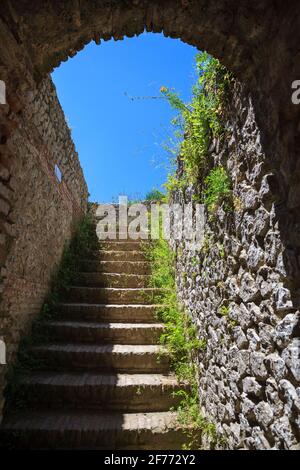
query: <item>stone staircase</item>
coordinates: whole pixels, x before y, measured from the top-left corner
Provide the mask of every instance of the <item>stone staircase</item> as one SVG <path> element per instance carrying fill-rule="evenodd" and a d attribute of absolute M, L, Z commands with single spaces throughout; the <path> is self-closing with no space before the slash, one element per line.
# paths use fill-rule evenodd
<path fill-rule="evenodd" d="M 47 340 L 29 348 L 27 352 L 30 358 L 41 363 L 42 367 L 23 377 L 18 385 L 17 394 L 21 396 L 25 406 L 19 409 L 11 407 L 5 417 L 1 432 L 2 443 L 22 448 L 79 449 L 138 449 L 165 450 L 180 449 L 186 438 L 183 431 L 176 421 L 176 413 L 168 411 L 179 401 L 173 394 L 183 387 L 169 371 L 169 359 L 157 342 L 164 326 L 155 319 L 156 306 L 153 300 L 157 290 L 148 287 L 149 267 L 139 242 L 133 241 L 102 242 L 100 250 L 81 262 L 82 271 L 77 283 L 68 290 L 63 303 L 59 304 L 56 319 L 34 326 L 38 333 L 46 334 Z"/>

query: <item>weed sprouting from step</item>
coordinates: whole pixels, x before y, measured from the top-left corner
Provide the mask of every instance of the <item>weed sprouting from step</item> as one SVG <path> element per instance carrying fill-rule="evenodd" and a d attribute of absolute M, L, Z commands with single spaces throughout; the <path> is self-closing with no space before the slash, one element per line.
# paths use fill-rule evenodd
<path fill-rule="evenodd" d="M 205 353 L 207 345 L 205 338 L 199 338 L 197 330 L 190 317 L 179 304 L 176 293 L 175 270 L 175 260 L 173 251 L 166 240 L 161 238 L 150 244 L 145 244 L 143 248 L 147 258 L 151 264 L 150 286 L 163 289 L 154 303 L 161 304 L 157 311 L 158 319 L 165 323 L 165 329 L 160 338 L 160 343 L 166 347 L 172 369 L 184 387 L 174 394 L 181 399 L 176 409 L 178 416 L 179 423 L 185 426 L 187 438 L 186 449 L 194 449 L 201 448 L 202 436 L 206 436 L 212 447 L 223 445 L 217 432 L 215 424 L 210 422 L 202 415 L 199 401 L 197 359 L 200 352 Z"/>

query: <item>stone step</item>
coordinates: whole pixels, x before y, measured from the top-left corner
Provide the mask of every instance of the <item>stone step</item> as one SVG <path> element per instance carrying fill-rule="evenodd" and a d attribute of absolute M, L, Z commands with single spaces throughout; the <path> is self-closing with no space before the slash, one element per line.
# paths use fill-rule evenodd
<path fill-rule="evenodd" d="M 94 303 L 125 304 L 147 304 L 160 303 L 156 300 L 162 292 L 162 289 L 148 288 L 141 289 L 127 288 L 113 288 L 81 287 L 73 286 L 68 289 L 65 295 L 65 301 L 79 303 L 89 303 L 96 304 Z"/>
<path fill-rule="evenodd" d="M 57 369 L 68 369 L 72 368 L 75 370 L 80 369 L 109 370 L 110 372 L 145 373 L 164 373 L 168 371 L 169 365 L 169 359 L 165 349 L 157 345 L 97 345 L 65 343 L 63 344 L 47 344 L 28 348 L 28 353 L 36 362 L 40 362 L 42 368 L 49 367 L 54 367 Z"/>
<path fill-rule="evenodd" d="M 122 215 L 125 219 L 124 215 L 126 216 L 127 213 L 127 219 L 130 220 L 135 220 L 137 216 L 136 215 L 134 211 L 134 215 L 131 215 L 130 212 L 130 208 L 128 205 L 127 210 L 127 211 L 122 209 Z M 107 217 L 108 214 L 101 215 L 97 214 L 99 215 L 96 214 L 94 218 L 95 221 L 100 222 Z M 118 204 L 115 208 L 115 212 L 118 217 L 117 218 L 117 223 L 119 223 L 119 218 L 120 210 Z"/>
<path fill-rule="evenodd" d="M 161 306 L 164 289 L 150 288 L 150 264 L 145 253 L 145 241 L 123 240 L 118 239 L 111 241 L 99 241 L 99 249 L 90 253 L 81 262 L 81 270 L 74 285 L 65 290 L 63 303 L 58 304 L 55 319 L 34 324 L 37 342 L 27 348 L 24 356 L 31 365 L 30 372 L 22 375 L 14 387 L 14 401 L 6 413 L 0 433 L 0 446 L 23 448 L 62 449 L 116 449 L 179 450 L 187 440 L 185 430 L 176 420 L 176 414 L 168 411 L 180 403 L 181 398 L 177 392 L 188 389 L 187 384 L 179 384 L 177 378 L 170 374 L 170 355 L 166 348 L 159 345 L 159 339 L 165 328 L 155 317 Z M 118 236 L 124 236 L 124 227 L 118 227 Z M 20 401 L 25 405 L 23 411 L 17 408 Z"/>
<path fill-rule="evenodd" d="M 117 214 L 121 210 L 125 212 L 127 207 L 127 212 L 131 210 L 130 209 L 135 202 L 128 199 L 127 201 L 127 205 L 123 204 L 115 203 L 99 203 L 99 207 L 101 207 L 103 211 L 104 210 L 106 209 L 106 205 L 109 209 L 113 206 Z M 151 209 L 151 204 L 153 204 L 153 202 L 145 201 L 138 201 L 135 203 L 139 204 L 143 204 L 143 205 L 149 212 Z M 95 214 L 95 219 L 105 217 L 101 214 L 99 215 L 98 211 L 97 213 L 98 208 L 97 207 Z"/>
<path fill-rule="evenodd" d="M 94 252 L 93 255 L 94 259 L 97 259 L 103 261 L 144 261 L 146 260 L 144 252 L 140 250 L 123 251 L 111 250 L 99 250 L 98 252 Z"/>
<path fill-rule="evenodd" d="M 127 221 L 127 225 L 125 220 L 121 223 L 120 224 L 118 220 L 116 224 L 113 223 L 108 226 L 107 220 L 103 219 L 98 219 L 96 222 L 95 227 L 97 233 L 100 230 L 104 232 L 104 233 L 109 231 L 113 233 L 114 233 L 114 228 L 117 232 L 121 231 L 124 232 L 128 232 L 131 222 L 135 220 L 137 218 L 135 217 L 128 217 Z M 143 232 L 147 231 L 147 227 L 143 227 Z"/>
<path fill-rule="evenodd" d="M 96 230 L 96 234 L 98 238 L 100 243 L 104 241 L 128 241 L 126 240 L 132 241 L 136 241 L 140 242 L 142 241 L 149 242 L 151 231 L 149 230 L 144 230 L 139 232 L 133 231 L 129 231 L 129 227 L 123 226 L 118 227 L 118 226 L 114 229 L 108 230 L 107 225 L 97 224 Z"/>
<path fill-rule="evenodd" d="M 131 215 L 127 214 L 127 221 L 125 216 L 124 220 L 120 220 L 118 216 L 116 221 L 112 221 L 110 224 L 111 226 L 114 225 L 118 228 L 119 227 L 123 228 L 128 228 L 130 223 L 136 220 L 136 215 Z M 96 227 L 99 225 L 102 227 L 108 227 L 108 223 L 106 215 L 102 217 L 96 217 L 94 227 Z M 147 229 L 147 226 L 143 227 L 143 228 Z M 118 215 L 118 211 L 115 213 Z"/>
<path fill-rule="evenodd" d="M 100 249 L 109 251 L 113 250 L 120 251 L 140 251 L 142 248 L 142 243 L 143 242 L 130 239 L 126 240 L 122 240 L 116 239 L 118 240 L 108 240 L 106 241 L 102 240 L 99 242 L 100 246 Z"/>
<path fill-rule="evenodd" d="M 48 339 L 52 341 L 69 342 L 117 344 L 144 345 L 157 344 L 164 328 L 164 324 L 154 323 L 143 324 L 137 323 L 104 323 L 77 321 L 50 321 L 52 322 L 38 323 L 35 326 L 35 331 L 45 333 Z"/>
<path fill-rule="evenodd" d="M 145 261 L 110 261 L 88 260 L 83 260 L 80 264 L 82 272 L 100 272 L 107 273 L 136 274 L 143 275 L 150 274 L 150 264 Z"/>
<path fill-rule="evenodd" d="M 68 372 L 64 373 L 54 372 L 39 372 L 22 378 L 18 384 L 22 400 L 26 402 L 26 406 L 37 407 L 59 407 L 95 408 L 105 411 L 113 411 L 134 412 L 145 411 L 149 412 L 168 411 L 179 403 L 180 398 L 173 395 L 178 391 L 187 389 L 187 385 L 180 385 L 174 375 L 149 374 L 99 374 L 90 372 L 80 373 Z M 18 388 L 16 397 L 18 399 Z"/>
<path fill-rule="evenodd" d="M 40 411 L 21 411 L 11 416 L 4 422 L 1 434 L 2 443 L 9 442 L 11 446 L 28 449 L 32 448 L 53 449 L 108 449 L 131 450 L 135 449 L 156 450 L 179 450 L 186 441 L 186 437 L 176 419 L 176 414 L 171 412 L 147 413 L 97 413 L 93 410 L 87 411 L 74 410 L 60 411 L 42 410 Z"/>
<path fill-rule="evenodd" d="M 119 322 L 142 323 L 153 323 L 157 322 L 156 313 L 161 306 L 162 305 L 116 305 L 95 304 L 77 303 L 62 303 L 57 305 L 57 317 L 72 320 L 86 320 L 108 322 Z"/>
<path fill-rule="evenodd" d="M 144 288 L 149 286 L 150 282 L 150 276 L 148 275 L 131 274 L 123 273 L 101 273 L 97 272 L 93 273 L 82 273 L 84 272 L 78 274 L 76 282 L 79 286 L 94 287 L 126 288 Z"/>

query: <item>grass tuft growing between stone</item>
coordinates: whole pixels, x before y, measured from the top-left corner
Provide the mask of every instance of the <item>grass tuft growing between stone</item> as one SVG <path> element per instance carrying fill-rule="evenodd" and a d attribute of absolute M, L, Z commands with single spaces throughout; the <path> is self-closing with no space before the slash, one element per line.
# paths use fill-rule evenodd
<path fill-rule="evenodd" d="M 158 319 L 165 324 L 165 329 L 160 338 L 160 343 L 166 347 L 171 361 L 171 369 L 176 375 L 180 383 L 187 385 L 175 394 L 181 398 L 177 410 L 179 422 L 185 426 L 187 435 L 186 449 L 201 449 L 203 436 L 209 441 L 212 448 L 220 444 L 220 440 L 214 424 L 210 422 L 202 415 L 199 401 L 197 360 L 199 352 L 207 349 L 206 340 L 198 338 L 197 330 L 191 319 L 179 304 L 176 293 L 175 270 L 175 260 L 174 253 L 166 240 L 161 238 L 145 247 L 146 255 L 151 263 L 151 286 L 164 289 L 157 302 L 161 304 L 157 311 Z"/>

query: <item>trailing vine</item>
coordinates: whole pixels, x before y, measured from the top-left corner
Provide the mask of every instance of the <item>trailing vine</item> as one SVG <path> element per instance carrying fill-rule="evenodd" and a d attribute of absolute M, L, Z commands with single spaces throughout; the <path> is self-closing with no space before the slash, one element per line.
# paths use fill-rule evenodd
<path fill-rule="evenodd" d="M 221 172 L 217 173 L 212 173 L 210 179 L 206 179 L 212 169 L 209 157 L 209 147 L 213 138 L 221 138 L 225 132 L 222 123 L 228 90 L 233 78 L 227 69 L 216 59 L 204 51 L 196 55 L 196 68 L 198 77 L 196 85 L 193 87 L 191 103 L 185 104 L 177 93 L 165 87 L 161 87 L 161 92 L 168 101 L 173 109 L 178 110 L 178 115 L 173 119 L 172 123 L 175 129 L 175 135 L 180 141 L 179 148 L 172 151 L 178 154 L 174 165 L 181 167 L 181 172 L 175 169 L 169 174 L 166 187 L 170 194 L 175 190 L 183 190 L 190 185 L 198 185 L 202 189 L 204 202 L 211 206 L 210 199 L 205 200 L 205 187 L 217 176 L 221 176 Z"/>

